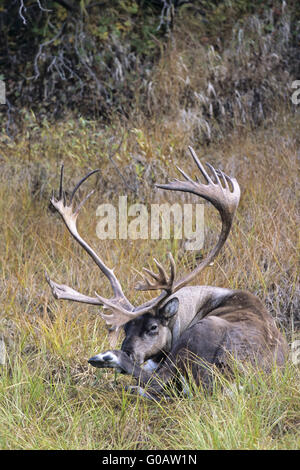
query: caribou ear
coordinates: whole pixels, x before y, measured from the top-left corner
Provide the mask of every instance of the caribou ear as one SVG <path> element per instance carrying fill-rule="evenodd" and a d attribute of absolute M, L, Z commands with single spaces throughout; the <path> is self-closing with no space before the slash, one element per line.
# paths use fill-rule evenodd
<path fill-rule="evenodd" d="M 159 315 L 165 319 L 165 320 L 169 320 L 171 318 L 177 313 L 179 305 L 179 301 L 177 297 L 174 297 L 165 304 L 159 311 Z"/>

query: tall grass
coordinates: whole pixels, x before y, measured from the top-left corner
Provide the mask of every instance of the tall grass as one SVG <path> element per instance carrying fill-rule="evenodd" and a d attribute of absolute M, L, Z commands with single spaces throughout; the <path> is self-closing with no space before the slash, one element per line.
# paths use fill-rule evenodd
<path fill-rule="evenodd" d="M 225 378 L 218 378 L 212 395 L 204 395 L 201 390 L 195 390 L 191 398 L 175 397 L 171 401 L 149 402 L 139 397 L 130 397 L 123 387 L 131 382 L 129 377 L 117 376 L 111 371 L 95 371 L 85 362 L 92 354 L 109 348 L 106 330 L 95 307 L 56 301 L 52 297 L 44 278 L 44 269 L 55 279 L 92 296 L 95 290 L 106 296 L 110 295 L 109 286 L 89 259 L 71 238 L 58 216 L 49 209 L 49 189 L 57 187 L 60 162 L 64 159 L 66 188 L 69 192 L 78 178 L 89 168 L 101 167 L 100 177 L 87 185 L 98 187 L 97 195 L 87 203 L 79 218 L 80 231 L 103 257 L 109 266 L 116 266 L 116 273 L 133 303 L 146 300 L 147 294 L 136 294 L 132 288 L 137 278 L 132 266 L 139 270 L 154 256 L 162 261 L 170 248 L 176 257 L 179 271 L 184 272 L 194 262 L 172 241 L 97 240 L 95 230 L 97 221 L 95 210 L 100 202 L 117 202 L 118 194 L 129 194 L 131 198 L 149 203 L 160 198 L 154 194 L 153 184 L 175 174 L 173 167 L 177 163 L 189 173 L 195 172 L 185 154 L 186 141 L 193 144 L 193 135 L 179 129 L 163 133 L 159 124 L 150 129 L 146 122 L 138 128 L 116 124 L 116 128 L 100 128 L 93 122 L 71 120 L 51 126 L 46 122 L 38 127 L 33 116 L 28 116 L 28 126 L 15 142 L 1 138 L 0 206 L 1 222 L 0 296 L 1 302 L 0 332 L 3 336 L 7 352 L 7 363 L 0 367 L 0 448 L 5 449 L 197 449 L 227 449 L 231 448 L 264 449 L 297 448 L 299 443 L 299 367 L 289 362 L 281 375 L 276 371 L 268 377 L 256 372 L 243 376 L 240 372 L 233 383 L 224 383 Z M 207 269 L 196 282 L 251 290 L 267 303 L 271 313 L 290 341 L 296 339 L 299 313 L 297 230 L 297 165 L 299 116 L 282 114 L 272 125 L 259 130 L 233 135 L 225 141 L 206 148 L 196 148 L 200 157 L 236 176 L 242 188 L 242 197 L 235 224 L 226 247 L 213 266 Z M 211 245 L 218 229 L 214 212 L 207 208 L 205 214 L 208 233 L 205 250 Z M 135 187 L 132 193 L 112 163 L 112 158 L 124 176 L 126 183 Z"/>
<path fill-rule="evenodd" d="M 246 376 L 236 373 L 234 383 L 228 382 L 222 377 L 216 377 L 215 391 L 207 396 L 199 389 L 194 389 L 189 398 L 175 397 L 170 401 L 153 402 L 137 397 L 133 397 L 121 387 L 121 383 L 115 383 L 105 374 L 92 383 L 82 371 L 77 382 L 72 365 L 66 365 L 59 378 L 51 371 L 42 354 L 32 354 L 30 358 L 16 352 L 6 370 L 2 371 L 0 386 L 0 445 L 2 449 L 116 449 L 120 450 L 155 449 L 294 449 L 299 447 L 299 369 L 289 363 L 283 371 L 274 370 L 269 376 L 253 371 Z"/>
<path fill-rule="evenodd" d="M 97 191 L 81 211 L 78 222 L 80 232 L 115 271 L 128 297 L 135 305 L 148 299 L 149 293 L 137 293 L 133 288 L 139 278 L 133 268 L 139 271 L 155 257 L 164 262 L 168 251 L 172 251 L 180 273 L 190 270 L 196 261 L 193 253 L 187 253 L 181 240 L 99 240 L 96 235 L 96 206 L 108 202 L 118 205 L 118 195 L 128 195 L 129 202 L 200 202 L 196 198 L 177 193 L 168 194 L 154 189 L 154 182 L 164 182 L 176 175 L 177 164 L 189 174 L 196 174 L 186 149 L 192 144 L 200 157 L 238 179 L 242 192 L 240 204 L 229 240 L 214 264 L 203 272 L 194 283 L 250 290 L 261 298 L 290 343 L 299 338 L 300 314 L 299 301 L 298 170 L 300 115 L 287 107 L 291 78 L 285 66 L 291 38 L 291 17 L 283 5 L 279 21 L 272 16 L 248 17 L 236 25 L 222 47 L 212 48 L 202 41 L 199 20 L 183 8 L 180 20 L 187 27 L 175 28 L 169 46 L 161 51 L 161 57 L 148 79 L 134 88 L 132 112 L 127 120 L 114 117 L 109 127 L 81 117 L 54 123 L 36 118 L 33 112 L 22 110 L 23 131 L 12 141 L 3 133 L 0 137 L 0 306 L 0 335 L 6 346 L 6 363 L 0 366 L 0 449 L 15 449 L 278 449 L 299 447 L 299 366 L 289 361 L 283 371 L 274 371 L 268 376 L 254 370 L 246 374 L 237 371 L 233 381 L 217 376 L 214 392 L 208 395 L 193 387 L 190 397 L 174 396 L 158 403 L 130 396 L 124 387 L 132 382 L 130 377 L 118 376 L 111 371 L 92 369 L 87 362 L 88 357 L 109 348 L 106 329 L 96 307 L 54 300 L 45 279 L 44 270 L 54 279 L 90 296 L 96 291 L 108 298 L 111 294 L 107 281 L 69 234 L 58 215 L 48 206 L 51 190 L 58 187 L 60 163 L 65 163 L 65 188 L 69 194 L 80 177 L 93 167 L 101 170 L 80 190 L 79 199 L 93 186 Z M 214 209 L 205 205 L 205 252 L 215 243 L 220 224 Z"/>

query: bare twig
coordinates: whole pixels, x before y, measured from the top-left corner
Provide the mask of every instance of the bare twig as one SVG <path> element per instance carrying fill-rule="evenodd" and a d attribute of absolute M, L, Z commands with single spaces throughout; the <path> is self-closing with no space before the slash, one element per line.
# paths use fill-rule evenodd
<path fill-rule="evenodd" d="M 34 65 L 35 75 L 32 77 L 29 78 L 33 78 L 36 80 L 40 75 L 39 69 L 38 66 L 38 61 L 43 51 L 43 48 L 49 45 L 59 38 L 58 37 L 62 34 L 65 24 L 65 22 L 64 22 L 61 29 L 60 30 L 52 39 L 43 43 L 39 45 L 39 49 L 37 54 L 35 57 L 34 61 Z"/>
<path fill-rule="evenodd" d="M 173 0 L 162 0 L 163 4 L 163 6 L 160 17 L 160 22 L 158 28 L 157 26 L 157 30 L 161 30 L 159 29 L 165 24 L 168 31 L 173 28 L 174 11 L 174 7 Z"/>
<path fill-rule="evenodd" d="M 24 7 L 24 3 L 23 0 L 20 0 L 20 3 L 19 14 L 22 20 L 24 25 L 28 24 L 27 23 L 25 17 L 23 15 L 23 10 L 25 14 L 27 10 L 25 6 Z"/>
<path fill-rule="evenodd" d="M 52 10 L 44 8 L 42 6 L 40 2 L 40 0 L 36 0 L 40 9 L 42 10 L 40 11 L 48 12 L 52 12 Z"/>

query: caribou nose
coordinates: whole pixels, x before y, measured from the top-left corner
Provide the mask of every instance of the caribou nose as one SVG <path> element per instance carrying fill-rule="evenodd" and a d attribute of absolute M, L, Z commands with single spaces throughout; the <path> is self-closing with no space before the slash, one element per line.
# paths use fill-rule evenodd
<path fill-rule="evenodd" d="M 99 367 L 103 362 L 103 357 L 100 361 L 100 355 L 96 355 L 94 356 L 89 359 L 88 358 L 88 363 L 92 365 L 94 367 Z"/>

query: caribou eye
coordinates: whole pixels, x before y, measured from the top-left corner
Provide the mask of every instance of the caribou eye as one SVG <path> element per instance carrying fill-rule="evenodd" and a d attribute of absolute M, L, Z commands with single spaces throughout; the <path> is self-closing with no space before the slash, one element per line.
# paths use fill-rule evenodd
<path fill-rule="evenodd" d="M 149 329 L 148 332 L 150 333 L 154 333 L 158 330 L 158 326 L 157 324 L 153 324 Z"/>

